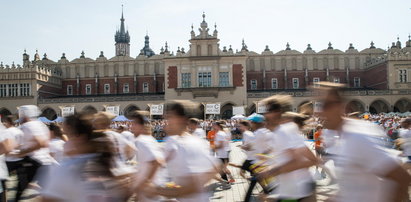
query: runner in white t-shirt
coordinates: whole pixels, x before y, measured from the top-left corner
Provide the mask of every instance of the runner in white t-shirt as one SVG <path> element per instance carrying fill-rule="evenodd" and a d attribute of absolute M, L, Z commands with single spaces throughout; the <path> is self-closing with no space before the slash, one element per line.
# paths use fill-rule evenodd
<path fill-rule="evenodd" d="M 222 179 L 231 183 L 234 183 L 235 181 L 232 175 L 231 176 L 231 172 L 227 167 L 230 161 L 229 158 L 230 153 L 231 149 L 229 144 L 232 137 L 228 135 L 228 133 L 224 130 L 225 126 L 226 125 L 222 122 L 214 122 L 212 127 L 214 131 L 216 131 L 215 139 L 214 144 L 214 148 L 216 152 L 216 157 L 222 161 L 223 167 L 222 171 L 221 176 Z M 230 179 L 228 181 L 227 174 Z"/>
<path fill-rule="evenodd" d="M 199 122 L 200 122 L 199 120 L 195 118 L 190 118 L 189 121 L 188 127 L 189 131 L 191 134 L 200 138 L 206 140 L 206 132 L 200 127 Z"/>
<path fill-rule="evenodd" d="M 146 197 L 143 190 L 148 183 L 152 183 L 156 185 L 161 185 L 163 182 L 159 174 L 165 162 L 163 152 L 159 144 L 151 134 L 151 128 L 149 124 L 148 119 L 138 112 L 134 112 L 129 116 L 132 121 L 131 129 L 135 136 L 136 137 L 134 142 L 136 147 L 137 173 L 135 177 L 133 188 L 137 194 L 138 200 L 142 202 L 156 201 L 160 201 L 162 199 L 159 197 Z"/>
<path fill-rule="evenodd" d="M 253 148 L 256 146 L 253 147 L 255 139 L 254 133 L 250 131 L 250 123 L 244 120 L 239 122 L 239 126 L 238 127 L 240 131 L 241 133 L 242 131 L 242 145 L 239 145 L 241 149 L 243 149 L 246 155 L 246 159 L 243 163 L 242 168 L 241 166 L 242 171 L 241 172 L 247 171 L 251 173 L 250 166 L 251 166 L 253 161 L 255 161 L 256 157 L 255 149 Z"/>
<path fill-rule="evenodd" d="M 13 139 L 17 147 L 18 146 L 21 144 L 21 139 L 22 139 L 24 135 L 22 131 L 18 128 L 14 126 L 14 121 L 13 123 L 12 117 L 8 116 L 9 117 L 4 117 L 4 125 L 7 129 L 5 131 L 7 138 L 12 139 Z M 6 161 L 9 172 L 11 172 L 17 170 L 21 165 L 21 160 L 23 160 L 23 158 L 16 157 L 12 156 L 10 156 L 6 154 Z M 15 151 L 14 153 L 17 152 L 19 151 Z"/>
<path fill-rule="evenodd" d="M 337 171 L 337 177 L 339 185 L 339 191 L 335 197 L 331 200 L 339 202 L 354 201 L 371 201 L 375 202 L 396 201 L 408 201 L 408 187 L 411 181 L 411 178 L 407 171 L 401 167 L 397 160 L 392 157 L 372 140 L 373 136 L 382 137 L 384 133 L 378 134 L 380 131 L 370 124 L 363 121 L 349 119 L 345 119 L 341 116 L 345 111 L 345 104 L 341 84 L 324 82 L 319 84 L 320 88 L 318 94 L 321 95 L 318 99 L 322 104 L 322 111 L 319 116 L 324 120 L 323 126 L 338 135 L 334 145 L 337 157 L 335 163 Z"/>
<path fill-rule="evenodd" d="M 269 187 L 260 181 L 256 178 L 257 172 L 253 166 L 255 163 L 260 165 L 256 167 L 263 167 L 268 164 L 264 163 L 267 160 L 260 158 L 271 152 L 270 148 L 269 143 L 270 138 L 268 137 L 269 131 L 265 127 L 264 129 L 265 121 L 264 116 L 257 114 L 253 114 L 246 119 L 250 122 L 250 127 L 253 132 L 252 139 L 247 133 L 245 137 L 243 133 L 243 140 L 246 144 L 250 152 L 246 155 L 252 158 L 246 158 L 250 161 L 248 165 L 243 165 L 244 169 L 247 167 L 252 175 L 251 181 L 250 179 L 250 184 L 246 193 L 244 201 L 246 202 L 250 201 L 254 188 L 258 181 L 263 189 L 264 194 L 269 194 Z"/>
<path fill-rule="evenodd" d="M 123 167 L 123 163 L 124 165 L 128 159 L 129 160 L 133 158 L 135 154 L 135 145 L 131 142 L 127 140 L 124 136 L 110 129 L 111 120 L 113 119 L 114 115 L 106 112 L 100 112 L 94 115 L 93 125 L 96 130 L 103 132 L 111 139 L 115 148 L 117 163 L 119 163 L 119 168 Z"/>
<path fill-rule="evenodd" d="M 401 128 L 398 130 L 399 136 L 402 140 L 402 142 L 401 146 L 403 150 L 403 156 L 407 157 L 407 164 L 410 164 L 411 160 L 411 118 L 404 118 L 401 122 Z M 409 167 L 408 165 L 407 167 Z"/>
<path fill-rule="evenodd" d="M 136 140 L 134 140 L 135 138 L 133 133 L 129 131 L 127 126 L 125 125 L 120 125 L 119 127 L 118 125 L 117 132 L 119 133 L 127 140 L 130 142 L 134 142 Z"/>
<path fill-rule="evenodd" d="M 65 118 L 63 125 L 64 131 L 68 135 L 69 140 L 66 145 L 69 145 L 76 149 L 70 151 L 68 157 L 63 159 L 60 166 L 53 166 L 50 173 L 46 178 L 46 182 L 41 194 L 44 201 L 88 202 L 100 201 L 105 202 L 126 202 L 130 196 L 129 185 L 126 181 L 131 181 L 124 177 L 120 178 L 113 172 L 115 155 L 114 154 L 112 143 L 104 133 L 100 132 L 93 132 L 92 122 L 86 114 L 76 113 Z"/>
<path fill-rule="evenodd" d="M 299 127 L 293 122 L 289 120 L 284 120 L 283 116 L 286 111 L 290 110 L 291 106 L 291 97 L 287 96 L 280 96 L 276 95 L 263 100 L 263 103 L 267 106 L 267 111 L 264 115 L 267 122 L 267 126 L 271 132 L 271 139 L 270 144 L 274 152 L 275 160 L 272 164 L 272 168 L 268 169 L 259 175 L 263 178 L 271 176 L 277 176 L 278 186 L 277 192 L 280 200 L 291 200 L 312 201 L 316 201 L 315 188 L 315 184 L 307 168 L 318 163 L 317 159 L 304 143 L 304 140 L 300 133 Z"/>
<path fill-rule="evenodd" d="M 30 182 L 37 180 L 40 186 L 43 183 L 41 175 L 45 175 L 48 169 L 51 164 L 55 163 L 55 160 L 50 156 L 48 146 L 50 137 L 48 127 L 43 123 L 36 119 L 39 116 L 40 112 L 37 106 L 33 105 L 24 105 L 19 107 L 19 121 L 22 127 L 20 127 L 24 134 L 23 138 L 21 140 L 21 144 L 18 149 L 18 153 L 12 155 L 18 157 L 23 157 L 23 161 L 21 169 L 22 173 L 19 178 L 19 182 L 21 186 L 18 186 L 16 194 L 16 201 L 20 200 L 23 192 L 27 187 Z"/>
<path fill-rule="evenodd" d="M 6 181 L 7 181 L 9 177 L 9 173 L 5 155 L 12 151 L 17 145 L 15 141 L 15 136 L 11 133 L 15 130 L 8 130 L 10 129 L 12 125 L 6 123 L 6 127 L 5 128 L 1 122 L 0 123 L 0 184 L 0 197 L 6 200 L 7 202 L 7 190 Z"/>
<path fill-rule="evenodd" d="M 51 139 L 49 143 L 49 150 L 50 154 L 57 162 L 61 162 L 64 156 L 64 145 L 66 140 L 62 133 L 62 131 L 59 126 L 53 123 L 51 123 L 48 127 L 50 131 L 50 137 Z"/>
<path fill-rule="evenodd" d="M 214 158 L 210 156 L 207 143 L 203 140 L 197 137 L 190 135 L 186 132 L 188 120 L 194 114 L 194 110 L 198 109 L 197 105 L 189 101 L 172 101 L 174 102 L 167 103 L 165 107 L 166 114 L 165 116 L 168 124 L 165 128 L 165 130 L 169 136 L 166 140 L 165 147 L 165 153 L 169 174 L 174 184 L 169 183 L 166 187 L 147 187 L 145 193 L 153 195 L 160 195 L 171 198 L 175 198 L 180 202 L 209 202 L 209 194 L 204 186 L 208 182 L 214 177 L 219 167 Z"/>

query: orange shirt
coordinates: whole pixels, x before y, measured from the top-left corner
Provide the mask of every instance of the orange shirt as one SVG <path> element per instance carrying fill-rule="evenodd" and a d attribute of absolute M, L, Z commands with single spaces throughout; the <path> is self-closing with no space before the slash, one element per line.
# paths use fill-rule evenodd
<path fill-rule="evenodd" d="M 322 142 L 321 139 L 321 131 L 318 131 L 314 133 L 314 137 L 315 145 L 316 148 L 321 147 Z"/>
<path fill-rule="evenodd" d="M 214 147 L 214 140 L 216 132 L 214 130 L 210 130 L 212 131 L 209 131 L 207 135 L 207 139 L 210 143 L 210 146 L 213 147 Z"/>

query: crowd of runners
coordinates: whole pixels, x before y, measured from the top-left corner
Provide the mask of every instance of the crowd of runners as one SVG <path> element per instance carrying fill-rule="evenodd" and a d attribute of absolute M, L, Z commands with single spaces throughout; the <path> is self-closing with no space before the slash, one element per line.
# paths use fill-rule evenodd
<path fill-rule="evenodd" d="M 41 201 L 103 202 L 120 201 L 165 201 L 198 202 L 209 201 L 212 193 L 205 186 L 215 182 L 223 189 L 230 189 L 238 177 L 243 177 L 250 181 L 248 190 L 243 201 L 250 201 L 257 184 L 263 191 L 258 197 L 258 201 L 291 201 L 312 202 L 317 201 L 316 190 L 316 174 L 327 176 L 332 184 L 338 184 L 338 192 L 328 197 L 328 201 L 338 202 L 357 201 L 385 202 L 390 201 L 409 201 L 408 188 L 411 178 L 408 172 L 411 155 L 411 118 L 405 117 L 378 115 L 344 115 L 344 98 L 341 92 L 344 88 L 339 84 L 321 82 L 316 90 L 319 97 L 312 98 L 323 106 L 314 113 L 311 104 L 303 105 L 299 113 L 291 112 L 292 97 L 284 95 L 275 95 L 262 100 L 266 108 L 265 114 L 253 114 L 241 120 L 202 121 L 197 119 L 199 106 L 191 101 L 170 101 L 165 104 L 164 120 L 150 121 L 145 111 L 135 111 L 128 116 L 130 122 L 112 123 L 113 115 L 106 112 L 91 114 L 81 112 L 65 117 L 62 124 L 53 123 L 46 125 L 37 119 L 40 114 L 36 105 L 19 106 L 18 127 L 12 117 L 2 117 L 3 122 L 0 126 L 0 157 L 1 201 L 7 201 L 7 197 L 20 201 L 25 189 L 36 187 Z M 230 162 L 231 140 L 243 141 L 239 146 L 246 156 L 241 166 Z M 15 196 L 7 196 L 7 180 L 10 174 L 16 174 L 18 184 Z M 395 146 L 388 148 L 382 142 L 388 135 Z M 233 176 L 232 167 L 241 168 L 241 176 Z M 330 161 L 335 166 L 334 172 L 325 164 Z M 395 149 L 396 153 L 389 152 Z"/>

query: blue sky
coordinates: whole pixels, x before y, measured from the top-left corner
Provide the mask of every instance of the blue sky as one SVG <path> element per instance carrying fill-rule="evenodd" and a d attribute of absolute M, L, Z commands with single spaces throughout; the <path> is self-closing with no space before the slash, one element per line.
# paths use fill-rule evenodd
<path fill-rule="evenodd" d="M 167 40 L 172 51 L 176 51 L 178 46 L 188 49 L 191 27 L 192 23 L 196 32 L 202 19 L 201 15 L 204 10 L 211 32 L 215 22 L 219 31 L 220 47 L 232 45 L 234 50 L 241 49 L 241 41 L 244 37 L 249 49 L 260 53 L 267 44 L 274 53 L 283 49 L 288 41 L 292 48 L 303 52 L 309 42 L 314 50 L 319 51 L 326 48 L 330 40 L 334 47 L 345 51 L 351 42 L 359 50 L 369 47 L 370 41 L 374 41 L 376 46 L 385 49 L 399 36 L 402 43 L 406 41 L 411 30 L 411 1 L 406 0 L 264 0 L 245 1 L 241 0 L 209 0 L 205 1 L 185 0 L 172 1 L 168 0 L 152 0 L 148 1 L 136 0 L 72 0 L 68 1 L 58 0 L 0 0 L 0 60 L 5 64 L 22 64 L 22 50 L 26 49 L 32 60 L 37 48 L 41 56 L 46 52 L 50 59 L 57 61 L 64 52 L 69 60 L 79 57 L 83 49 L 87 57 L 94 58 L 98 57 L 100 51 L 104 51 L 106 57 L 114 57 L 114 34 L 120 23 L 121 7 L 124 3 L 124 13 L 125 21 L 131 36 L 131 56 L 136 57 L 143 46 L 145 34 L 147 30 L 150 37 L 150 45 L 157 54 Z"/>

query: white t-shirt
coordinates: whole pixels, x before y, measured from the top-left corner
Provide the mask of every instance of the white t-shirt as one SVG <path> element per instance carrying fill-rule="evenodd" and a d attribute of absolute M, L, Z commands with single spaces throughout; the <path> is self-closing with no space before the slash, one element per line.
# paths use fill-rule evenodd
<path fill-rule="evenodd" d="M 49 143 L 49 146 L 50 154 L 52 154 L 52 156 L 57 162 L 61 162 L 63 160 L 64 154 L 64 146 L 65 142 L 62 140 L 57 138 L 53 138 Z"/>
<path fill-rule="evenodd" d="M 218 131 L 215 136 L 215 145 L 224 145 L 220 148 L 216 149 L 216 152 L 217 158 L 229 158 L 229 153 L 230 149 L 229 142 L 229 138 L 226 132 L 222 131 Z"/>
<path fill-rule="evenodd" d="M 73 202 L 89 202 L 100 201 L 105 202 L 118 201 L 123 195 L 111 189 L 103 189 L 103 185 L 92 180 L 87 180 L 86 174 L 84 171 L 85 164 L 90 164 L 89 161 L 94 158 L 100 154 L 84 154 L 66 158 L 61 162 L 61 166 L 52 166 L 47 179 L 46 177 L 45 185 L 42 190 L 42 195 L 48 197 L 58 199 L 62 201 Z"/>
<path fill-rule="evenodd" d="M 130 142 L 134 142 L 135 137 L 134 134 L 129 131 L 126 130 L 124 131 L 119 134 L 124 135 L 122 136 Z"/>
<path fill-rule="evenodd" d="M 290 156 L 288 156 L 287 151 L 290 149 L 296 149 L 301 148 L 306 146 L 304 142 L 304 138 L 300 135 L 300 131 L 297 125 L 292 122 L 282 124 L 272 131 L 271 138 L 271 145 L 273 150 L 276 157 L 274 162 L 278 165 L 283 165 L 291 160 Z M 282 174 L 278 176 L 278 181 L 279 185 L 278 189 L 278 193 L 281 198 L 285 198 L 296 199 L 307 197 L 313 193 L 311 188 L 314 182 L 308 168 L 304 168 L 302 169 L 296 170 L 288 173 Z"/>
<path fill-rule="evenodd" d="M 179 185 L 184 176 L 196 175 L 209 172 L 218 167 L 216 161 L 209 153 L 209 148 L 207 142 L 195 136 L 187 135 L 181 136 L 171 136 L 166 139 L 165 148 L 167 159 L 167 166 L 171 179 L 178 185 Z M 201 186 L 202 191 L 198 193 L 176 199 L 179 201 L 182 202 L 209 202 L 209 194 L 205 188 L 203 188 L 203 185 L 198 185 Z"/>
<path fill-rule="evenodd" d="M 398 162 L 378 146 L 371 138 L 377 134 L 371 134 L 370 131 L 375 132 L 379 130 L 370 128 L 371 124 L 365 124 L 360 121 L 352 120 L 345 120 L 342 128 L 340 132 L 341 136 L 337 145 L 338 152 L 337 155 L 337 159 L 335 163 L 337 171 L 337 176 L 339 183 L 338 201 L 368 201 L 379 202 L 388 201 L 387 196 L 392 193 L 389 186 L 390 184 L 389 180 L 382 179 L 377 176 L 383 175 L 392 170 L 395 166 L 399 166 Z"/>
<path fill-rule="evenodd" d="M 399 136 L 404 139 L 404 143 L 401 146 L 403 150 L 404 155 L 409 156 L 411 156 L 411 130 L 409 129 L 401 129 L 397 132 L 399 132 Z"/>
<path fill-rule="evenodd" d="M 196 136 L 202 139 L 206 139 L 206 132 L 201 128 L 197 128 L 193 131 L 192 135 Z"/>
<path fill-rule="evenodd" d="M 5 155 L 3 154 L 1 155 L 0 156 L 0 180 L 4 180 L 8 179 L 9 175 L 8 170 L 5 159 Z M 6 129 L 0 121 L 0 134 L 5 133 L 6 133 Z M 0 135 L 0 142 L 1 142 L 7 139 L 9 137 L 6 135 Z M 0 187 L 0 189 L 2 192 L 3 190 Z"/>
<path fill-rule="evenodd" d="M 136 154 L 137 160 L 137 167 L 136 182 L 132 182 L 137 186 L 142 182 L 141 180 L 147 176 L 150 170 L 149 163 L 156 160 L 160 162 L 164 161 L 164 155 L 162 150 L 158 142 L 150 135 L 139 135 L 135 141 L 135 145 L 137 150 Z M 162 178 L 163 174 L 163 169 L 160 167 L 157 172 L 152 179 L 152 182 L 157 185 L 160 185 L 164 183 L 164 179 Z M 144 197 L 142 194 L 138 194 L 139 198 L 139 201 L 159 201 L 159 197 L 153 198 Z"/>
<path fill-rule="evenodd" d="M 260 128 L 255 131 L 254 132 L 255 139 L 254 140 L 253 149 L 255 150 L 256 154 L 263 153 L 267 152 L 270 148 L 270 144 L 269 146 L 270 140 L 270 135 L 272 134 L 268 129 L 264 128 Z"/>
<path fill-rule="evenodd" d="M 23 131 L 24 135 L 22 139 L 22 143 L 21 150 L 23 150 L 29 148 L 33 145 L 35 136 L 36 138 L 47 141 L 50 139 L 49 130 L 45 124 L 37 120 L 33 120 L 25 123 L 21 125 L 21 130 Z M 55 162 L 55 160 L 50 156 L 49 152 L 49 148 L 42 148 L 28 154 L 30 157 L 36 160 L 40 163 L 44 165 L 49 165 Z"/>
<path fill-rule="evenodd" d="M 126 157 L 126 148 L 127 146 L 131 146 L 133 148 L 135 147 L 132 142 L 128 141 L 124 136 L 114 131 L 108 130 L 104 132 L 112 141 L 114 145 L 115 149 L 115 157 L 122 162 L 126 162 L 127 158 Z"/>
<path fill-rule="evenodd" d="M 254 149 L 252 145 L 254 145 L 255 136 L 254 135 L 251 131 L 245 131 L 243 134 L 243 145 L 247 145 L 249 146 L 249 150 L 247 151 L 246 149 L 245 153 L 247 157 L 246 159 L 249 160 L 255 160 L 255 154 L 256 154 Z"/>
<path fill-rule="evenodd" d="M 8 128 L 4 131 L 8 139 L 13 139 L 17 145 L 20 145 L 22 141 L 23 135 L 24 135 L 22 131 L 18 128 L 14 127 L 9 127 L 11 128 Z M 22 158 L 14 157 L 10 157 L 6 155 L 6 161 L 11 162 L 22 160 Z"/>

